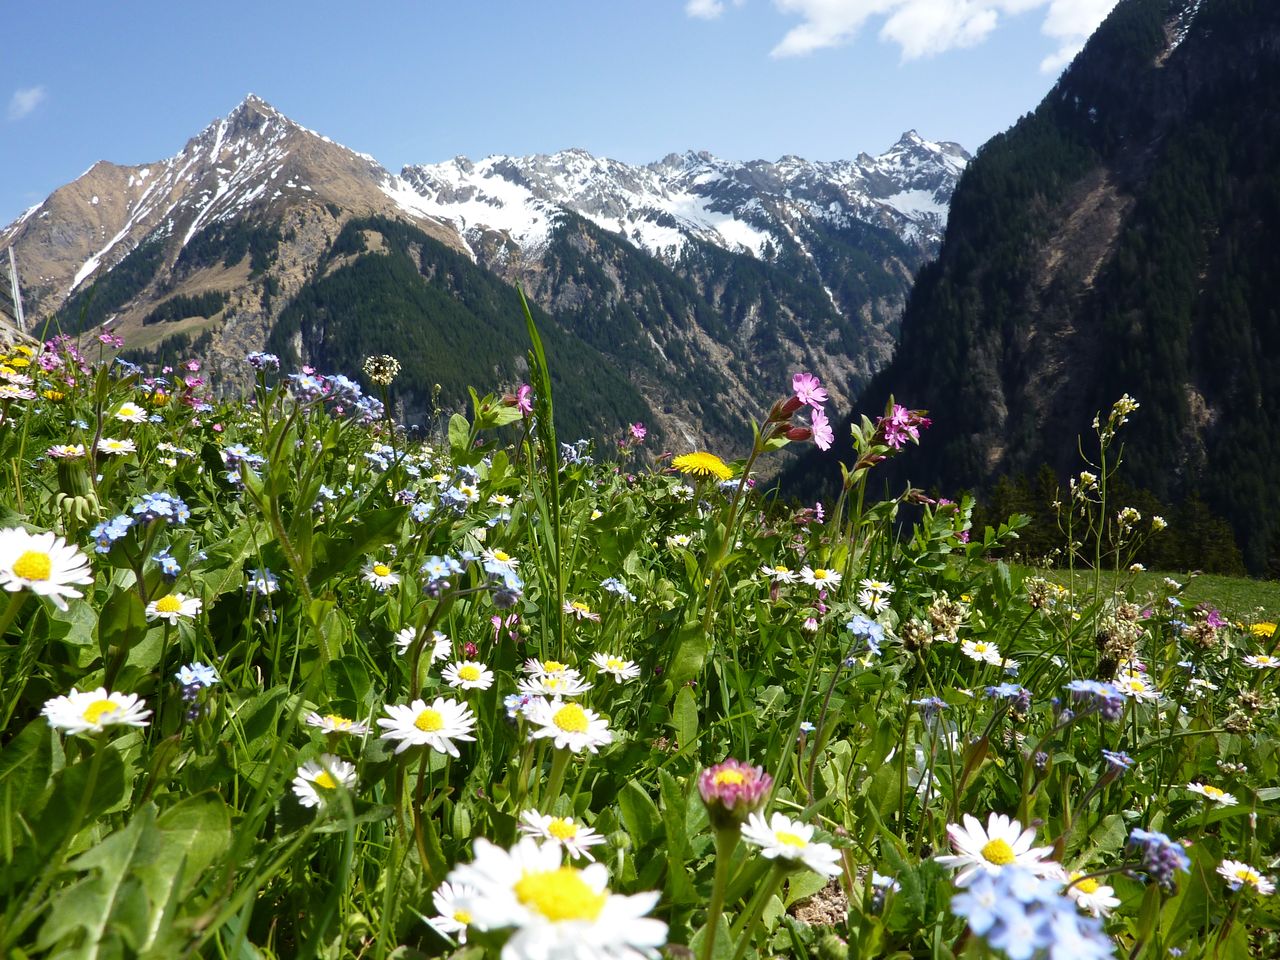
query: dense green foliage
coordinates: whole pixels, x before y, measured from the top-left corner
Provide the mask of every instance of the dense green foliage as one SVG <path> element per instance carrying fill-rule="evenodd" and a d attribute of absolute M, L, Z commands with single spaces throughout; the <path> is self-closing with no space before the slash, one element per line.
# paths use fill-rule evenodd
<path fill-rule="evenodd" d="M 267 222 L 257 222 L 240 219 L 227 223 L 219 223 L 204 228 L 187 242 L 175 260 L 175 270 L 191 271 L 220 264 L 226 267 L 233 267 L 249 257 L 251 276 L 258 276 L 268 269 L 274 260 L 283 235 L 278 224 Z"/>
<path fill-rule="evenodd" d="M 464 407 L 469 384 L 494 380 L 514 385 L 521 380 L 527 341 L 518 291 L 411 225 L 382 218 L 349 220 L 323 260 L 318 278 L 307 283 L 280 314 L 267 347 L 290 363 L 306 362 L 328 370 L 356 369 L 369 354 L 391 354 L 401 359 L 405 371 L 396 393 L 398 408 L 407 422 L 431 423 L 439 412 Z M 543 313 L 534 312 L 548 344 L 564 360 L 556 369 L 558 427 L 569 437 L 597 435 L 621 422 L 648 419 L 648 406 L 621 372 Z M 365 231 L 377 232 L 386 249 L 366 252 Z M 431 399 L 435 383 L 442 387 L 438 402 Z M 355 255 L 355 259 L 338 264 L 339 259 Z"/>
<path fill-rule="evenodd" d="M 143 320 L 144 325 L 177 321 L 194 317 L 207 318 L 213 317 L 226 305 L 228 298 L 224 291 L 210 290 L 193 295 L 177 295 L 170 298 L 148 313 Z"/>
<path fill-rule="evenodd" d="M 73 333 L 92 329 L 99 326 L 122 307 L 142 292 L 154 279 L 164 260 L 164 241 L 159 235 L 153 234 L 141 243 L 108 272 L 100 276 L 92 284 L 69 297 L 51 320 L 51 329 Z"/>
<path fill-rule="evenodd" d="M 867 390 L 862 403 L 877 410 L 892 393 L 914 406 L 938 410 L 935 445 L 903 466 L 923 486 L 989 490 L 1000 476 L 1029 475 L 1043 462 L 1065 477 L 1075 457 L 1074 436 L 1089 412 L 1127 391 L 1144 405 L 1128 441 L 1126 482 L 1167 504 L 1171 513 L 1200 504 L 1229 522 L 1245 562 L 1253 573 L 1280 573 L 1280 474 L 1273 469 L 1280 418 L 1280 388 L 1270 370 L 1280 359 L 1280 257 L 1271 239 L 1280 229 L 1280 115 L 1273 98 L 1280 81 L 1280 5 L 1242 0 L 1205 0 L 1181 46 L 1167 54 L 1166 21 L 1188 4 L 1158 0 L 1124 0 L 1036 111 L 982 148 L 957 187 L 941 257 L 922 271 L 910 298 L 894 363 Z"/>

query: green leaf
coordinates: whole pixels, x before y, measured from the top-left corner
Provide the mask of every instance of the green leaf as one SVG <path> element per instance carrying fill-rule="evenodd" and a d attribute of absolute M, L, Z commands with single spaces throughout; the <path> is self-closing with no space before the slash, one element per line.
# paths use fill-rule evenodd
<path fill-rule="evenodd" d="M 81 880 L 58 895 L 38 937 L 37 946 L 51 948 L 72 934 L 84 931 L 76 946 L 60 951 L 58 956 L 90 960 L 106 955 L 115 956 L 120 952 L 111 945 L 116 936 L 135 949 L 146 939 L 146 922 L 150 912 L 142 883 L 134 874 L 134 859 L 151 860 L 158 854 L 159 841 L 155 826 L 155 807 L 148 805 L 138 809 L 126 828 L 113 834 L 68 865 L 76 871 L 97 871 L 96 875 Z"/>
<path fill-rule="evenodd" d="M 358 568 L 365 554 L 376 547 L 381 547 L 392 539 L 407 515 L 405 507 L 390 507 L 362 513 L 356 521 L 341 528 L 344 535 L 340 537 L 323 535 L 315 536 L 314 547 L 316 561 L 308 578 L 314 590 L 341 572 Z"/>
<path fill-rule="evenodd" d="M 144 603 L 133 588 L 118 588 L 103 607 L 98 623 L 99 648 L 105 659 L 113 648 L 130 649 L 146 635 L 147 625 Z"/>
<path fill-rule="evenodd" d="M 638 781 L 629 778 L 617 798 L 621 814 L 622 821 L 637 848 L 644 847 L 657 833 L 661 824 L 661 818 L 657 807 Z"/>
<path fill-rule="evenodd" d="M 470 439 L 470 425 L 466 418 L 460 414 L 455 413 L 450 418 L 448 426 L 448 437 L 451 453 L 455 460 L 465 459 L 469 451 Z"/>
<path fill-rule="evenodd" d="M 672 713 L 672 723 L 676 734 L 678 745 L 682 749 L 691 745 L 696 742 L 698 731 L 698 710 L 693 688 L 689 686 L 682 686 L 677 693 Z"/>

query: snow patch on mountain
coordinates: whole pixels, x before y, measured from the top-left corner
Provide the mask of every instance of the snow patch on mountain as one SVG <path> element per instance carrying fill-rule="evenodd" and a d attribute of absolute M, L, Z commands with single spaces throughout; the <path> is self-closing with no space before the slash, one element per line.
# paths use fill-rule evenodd
<path fill-rule="evenodd" d="M 928 246 L 940 240 L 951 193 L 970 156 L 956 144 L 927 141 L 912 130 L 878 158 L 863 154 L 855 161 L 813 162 L 789 155 L 777 161 L 731 162 L 704 152 L 676 154 L 643 166 L 597 157 L 581 149 L 523 157 L 496 155 L 474 162 L 463 156 L 441 163 L 406 167 L 398 177 L 388 176 L 381 189 L 405 212 L 449 221 L 472 244 L 487 232 L 500 233 L 527 253 L 536 254 L 547 245 L 558 218 L 565 210 L 580 215 L 654 255 L 675 261 L 691 239 L 763 259 L 783 236 L 795 239 L 789 221 L 798 217 L 846 227 L 857 221 L 890 227 L 911 242 Z"/>

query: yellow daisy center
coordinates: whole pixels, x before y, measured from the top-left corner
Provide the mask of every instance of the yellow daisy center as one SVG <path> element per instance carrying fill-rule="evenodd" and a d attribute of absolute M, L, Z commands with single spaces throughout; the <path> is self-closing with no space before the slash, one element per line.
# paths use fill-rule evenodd
<path fill-rule="evenodd" d="M 564 818 L 553 818 L 548 825 L 547 830 L 552 836 L 561 841 L 573 839 L 578 834 L 578 828 L 570 819 Z"/>
<path fill-rule="evenodd" d="M 984 653 L 988 650 L 988 645 L 984 642 L 976 642 L 973 646 L 974 651 L 980 653 Z"/>
<path fill-rule="evenodd" d="M 176 613 L 181 611 L 182 605 L 181 601 L 174 595 L 168 595 L 161 598 L 156 601 L 156 611 L 163 613 Z"/>
<path fill-rule="evenodd" d="M 422 732 L 436 732 L 442 730 L 444 726 L 444 721 L 442 716 L 438 711 L 428 708 L 420 712 L 414 721 L 414 726 Z"/>
<path fill-rule="evenodd" d="M 1000 839 L 992 839 L 982 847 L 981 854 L 988 862 L 1003 866 L 1015 863 L 1016 857 L 1012 848 L 1007 841 Z"/>
<path fill-rule="evenodd" d="M 623 670 L 625 667 L 625 661 L 615 657 L 611 657 L 606 659 L 606 667 L 610 670 Z"/>
<path fill-rule="evenodd" d="M 780 566 L 775 566 L 774 571 L 777 573 L 789 573 L 789 567 L 778 565 Z"/>
<path fill-rule="evenodd" d="M 508 562 L 511 558 L 508 554 L 501 550 L 494 550 L 492 556 L 495 561 L 502 563 Z"/>
<path fill-rule="evenodd" d="M 799 849 L 807 846 L 808 842 L 797 834 L 785 831 L 776 831 L 775 836 L 777 841 L 782 844 Z"/>
<path fill-rule="evenodd" d="M 1098 880 L 1094 878 L 1090 878 L 1078 881 L 1075 885 L 1075 889 L 1085 894 L 1091 894 L 1096 893 L 1099 888 L 1100 884 Z"/>
<path fill-rule="evenodd" d="M 466 665 L 458 670 L 458 674 L 459 678 L 465 681 L 472 682 L 479 680 L 482 675 L 479 667 L 472 665 Z"/>
<path fill-rule="evenodd" d="M 582 707 L 576 704 L 568 704 L 557 710 L 553 716 L 553 722 L 561 731 L 576 733 L 585 733 L 588 729 L 588 719 Z"/>
<path fill-rule="evenodd" d="M 50 579 L 52 568 L 52 562 L 49 554 L 39 551 L 25 551 L 13 564 L 12 571 L 18 577 L 30 581 L 46 581 Z"/>
<path fill-rule="evenodd" d="M 108 699 L 102 699 L 93 702 L 86 707 L 83 713 L 84 720 L 91 724 L 96 724 L 105 716 L 120 711 L 120 705 Z"/>
<path fill-rule="evenodd" d="M 1234 875 L 1236 879 L 1256 887 L 1261 878 L 1260 874 L 1249 868 L 1236 869 Z"/>
<path fill-rule="evenodd" d="M 575 610 L 584 613 L 590 613 L 590 608 L 587 604 L 580 601 L 573 601 L 571 605 Z"/>
<path fill-rule="evenodd" d="M 817 569 L 813 571 L 813 578 L 816 580 L 827 580 L 829 575 L 827 570 L 823 569 Z"/>
<path fill-rule="evenodd" d="M 1272 662 L 1273 658 L 1269 655 L 1261 654 L 1263 655 L 1258 655 L 1255 659 L 1256 662 L 1260 664 L 1268 664 Z"/>
<path fill-rule="evenodd" d="M 716 786 L 733 785 L 741 785 L 746 782 L 746 778 L 741 772 L 731 769 L 718 771 L 712 780 Z"/>
<path fill-rule="evenodd" d="M 326 770 L 322 770 L 314 779 L 313 783 L 328 790 L 336 789 L 338 785 L 334 777 Z"/>
<path fill-rule="evenodd" d="M 323 718 L 327 723 L 336 729 L 345 729 L 350 727 L 354 723 L 349 719 L 336 715 L 329 714 Z"/>
<path fill-rule="evenodd" d="M 455 910 L 453 914 L 453 919 L 456 921 L 465 925 L 469 925 L 472 920 L 472 916 L 470 912 L 465 910 Z"/>
<path fill-rule="evenodd" d="M 378 563 L 373 566 L 372 569 L 373 574 L 379 577 L 386 577 L 391 573 L 391 569 L 385 564 Z"/>
<path fill-rule="evenodd" d="M 566 669 L 566 665 L 556 661 L 543 661 L 542 668 L 544 673 L 551 674 L 561 673 Z"/>
<path fill-rule="evenodd" d="M 1142 680 L 1136 679 L 1129 679 L 1126 683 L 1128 689 L 1132 692 L 1142 692 L 1145 688 L 1145 684 Z"/>
<path fill-rule="evenodd" d="M 582 877 L 579 870 L 565 866 L 552 871 L 526 872 L 514 886 L 514 892 L 520 903 L 553 922 L 578 921 L 594 921 L 600 914 L 607 900 L 607 894 L 593 890 Z"/>
<path fill-rule="evenodd" d="M 1212 798 L 1217 799 L 1225 796 L 1225 792 L 1219 788 L 1209 785 L 1202 786 L 1203 794 Z"/>

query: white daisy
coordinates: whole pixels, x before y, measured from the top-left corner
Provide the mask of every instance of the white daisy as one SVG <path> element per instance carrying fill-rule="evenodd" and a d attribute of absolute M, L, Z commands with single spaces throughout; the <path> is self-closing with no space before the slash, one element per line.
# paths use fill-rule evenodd
<path fill-rule="evenodd" d="M 1041 876 L 1049 876 L 1061 871 L 1060 865 L 1044 859 L 1052 852 L 1052 847 L 1034 847 L 1035 829 L 1023 829 L 1019 822 L 1001 814 L 991 813 L 986 828 L 972 815 L 964 814 L 964 824 L 948 824 L 947 833 L 955 854 L 938 856 L 937 860 L 941 865 L 960 870 L 954 881 L 957 887 L 965 887 L 983 872 L 995 874 L 1006 867 L 1015 864 Z"/>
<path fill-rule="evenodd" d="M 761 813 L 751 813 L 741 830 L 743 839 L 749 844 L 760 847 L 764 858 L 799 861 L 811 870 L 821 875 L 832 877 L 841 874 L 840 853 L 829 844 L 812 841 L 814 826 L 790 819 L 779 812 L 773 813 L 767 822 Z"/>
<path fill-rule="evenodd" d="M 1161 695 L 1145 673 L 1132 670 L 1127 670 L 1119 673 L 1112 682 L 1122 695 L 1132 698 L 1140 702 L 1148 702 L 1158 700 Z"/>
<path fill-rule="evenodd" d="M 523 671 L 533 676 L 558 676 L 570 678 L 576 678 L 581 675 L 578 670 L 558 661 L 550 660 L 539 660 L 535 658 L 529 658 L 522 666 Z"/>
<path fill-rule="evenodd" d="M 585 602 L 576 600 L 566 600 L 563 605 L 563 612 L 581 621 L 585 619 L 600 622 L 600 614 L 593 612 Z"/>
<path fill-rule="evenodd" d="M 322 754 L 317 761 L 310 761 L 302 765 L 292 783 L 292 789 L 300 804 L 305 807 L 314 807 L 328 801 L 340 788 L 350 790 L 355 786 L 357 778 L 354 766 L 338 757 L 328 754 Z"/>
<path fill-rule="evenodd" d="M 804 583 L 819 589 L 835 587 L 839 585 L 843 576 L 836 570 L 824 568 L 812 568 L 806 565 L 801 570 L 799 576 Z"/>
<path fill-rule="evenodd" d="M 1248 666 L 1255 669 L 1269 669 L 1280 668 L 1280 658 L 1264 654 L 1252 655 L 1243 657 L 1243 662 Z"/>
<path fill-rule="evenodd" d="M 109 455 L 121 455 L 136 452 L 136 445 L 133 440 L 129 439 L 104 438 L 99 439 L 96 448 L 98 452 Z"/>
<path fill-rule="evenodd" d="M 362 573 L 366 581 L 381 593 L 400 583 L 400 576 L 392 571 L 391 567 L 380 561 L 369 560 L 362 569 Z"/>
<path fill-rule="evenodd" d="M 1003 662 L 1003 658 L 996 644 L 988 641 L 965 639 L 961 644 L 961 650 L 967 656 L 977 661 L 999 666 Z"/>
<path fill-rule="evenodd" d="M 452 884 L 446 880 L 433 892 L 433 902 L 438 916 L 424 919 L 429 926 L 444 937 L 465 945 L 467 939 L 467 929 L 472 920 L 471 913 L 460 904 L 468 898 L 474 898 L 476 891 L 472 888 L 465 885 Z"/>
<path fill-rule="evenodd" d="M 781 584 L 792 584 L 796 582 L 797 574 L 789 568 L 784 565 L 769 566 L 767 564 L 761 567 L 761 572 L 773 582 Z"/>
<path fill-rule="evenodd" d="M 577 676 L 575 670 L 574 675 L 545 675 L 519 679 L 517 685 L 519 693 L 531 696 L 572 697 L 579 696 L 594 686 Z"/>
<path fill-rule="evenodd" d="M 304 718 L 304 722 L 308 725 L 319 729 L 326 734 L 337 734 L 366 735 L 370 729 L 368 725 L 334 714 L 323 715 L 313 711 Z"/>
<path fill-rule="evenodd" d="M 1222 806 L 1230 806 L 1238 804 L 1238 800 L 1232 795 L 1215 786 L 1194 782 L 1187 785 L 1187 789 L 1217 803 Z"/>
<path fill-rule="evenodd" d="M 893 593 L 895 589 L 893 585 L 887 582 L 871 578 L 866 578 L 861 580 L 859 585 L 862 590 L 887 596 Z"/>
<path fill-rule="evenodd" d="M 504 494 L 492 494 L 489 499 L 490 504 L 502 507 L 508 507 L 513 505 L 515 501 L 512 497 Z"/>
<path fill-rule="evenodd" d="M 176 625 L 180 619 L 192 619 L 198 615 L 202 608 L 202 601 L 197 598 L 190 598 L 181 593 L 173 593 L 156 599 L 150 602 L 145 609 L 145 615 L 148 620 L 162 619 L 168 621 L 172 625 Z"/>
<path fill-rule="evenodd" d="M 488 689 L 494 682 L 494 673 L 481 663 L 473 661 L 460 661 L 451 664 L 444 669 L 442 677 L 449 686 L 466 690 L 476 689 L 481 690 Z"/>
<path fill-rule="evenodd" d="M 115 419 L 123 422 L 138 423 L 145 422 L 148 415 L 145 409 L 131 402 L 123 402 L 114 414 Z"/>
<path fill-rule="evenodd" d="M 669 548 L 686 548 L 692 543 L 692 536 L 685 534 L 672 534 L 665 539 Z"/>
<path fill-rule="evenodd" d="M 1097 917 L 1108 917 L 1112 910 L 1122 902 L 1115 896 L 1113 887 L 1100 883 L 1098 879 L 1091 877 L 1080 879 L 1084 874 L 1078 871 L 1071 871 L 1070 878 L 1071 884 L 1066 891 L 1080 908 Z"/>
<path fill-rule="evenodd" d="M 599 833 L 584 825 L 578 823 L 572 818 L 552 817 L 533 810 L 526 810 L 521 813 L 519 827 L 522 833 L 563 845 L 572 857 L 595 861 L 588 848 L 605 842 L 605 838 Z"/>
<path fill-rule="evenodd" d="M 486 571 L 493 573 L 513 572 L 520 566 L 520 561 L 499 549 L 488 549 L 483 552 L 483 566 Z"/>
<path fill-rule="evenodd" d="M 592 655 L 591 659 L 597 668 L 603 672 L 612 675 L 617 683 L 621 683 L 639 676 L 641 671 L 639 667 L 633 662 L 614 655 L 602 653 L 597 653 Z"/>
<path fill-rule="evenodd" d="M 31 533 L 22 528 L 0 529 L 0 585 L 10 592 L 25 590 L 47 597 L 61 610 L 67 610 L 66 598 L 80 598 L 84 595 L 74 585 L 90 585 L 94 581 L 85 554 L 52 532 Z"/>
<path fill-rule="evenodd" d="M 594 712 L 577 704 L 539 698 L 532 701 L 525 710 L 525 716 L 535 728 L 530 731 L 530 739 L 553 738 L 554 746 L 577 753 L 585 749 L 595 754 L 601 745 L 610 743 L 613 738 L 606 721 Z"/>
<path fill-rule="evenodd" d="M 456 886 L 463 883 L 474 889 L 474 895 L 458 898 L 458 904 L 470 914 L 472 926 L 483 931 L 516 928 L 502 950 L 505 959 L 562 957 L 583 960 L 636 960 L 641 957 L 656 960 L 669 932 L 666 923 L 646 916 L 659 901 L 658 891 L 626 896 L 611 893 L 607 887 L 608 874 L 603 865 L 594 863 L 580 869 L 563 864 L 562 846 L 525 837 L 508 852 L 481 838 L 476 840 L 474 861 L 456 867 L 447 878 Z"/>
<path fill-rule="evenodd" d="M 1275 892 L 1275 885 L 1273 881 L 1261 875 L 1259 871 L 1244 862 L 1226 859 L 1218 866 L 1217 871 L 1228 883 L 1231 890 L 1235 891 L 1244 886 L 1250 887 L 1260 895 L 1269 895 Z"/>
<path fill-rule="evenodd" d="M 121 725 L 141 728 L 147 725 L 147 718 L 151 713 L 137 695 L 109 692 L 102 686 L 93 691 L 81 692 L 73 688 L 68 695 L 49 699 L 43 706 L 42 712 L 51 726 L 71 734 L 99 733 L 108 727 Z"/>
<path fill-rule="evenodd" d="M 873 614 L 878 615 L 889 609 L 890 603 L 885 595 L 864 589 L 857 594 L 857 603 L 865 610 Z"/>
<path fill-rule="evenodd" d="M 437 660 L 446 658 L 452 653 L 452 646 L 449 636 L 438 630 L 434 630 L 432 636 L 432 643 L 425 648 L 429 655 L 429 663 L 433 663 Z M 406 627 L 397 632 L 394 639 L 400 655 L 407 654 L 416 637 L 416 631 L 411 627 Z"/>
<path fill-rule="evenodd" d="M 380 739 L 399 741 L 394 753 L 399 754 L 413 746 L 425 745 L 438 752 L 447 753 L 456 758 L 460 755 L 454 741 L 475 741 L 471 733 L 475 726 L 475 717 L 468 705 L 437 697 L 429 707 L 421 698 L 408 705 L 383 705 L 388 717 L 377 719 L 377 724 L 385 730 Z"/>

